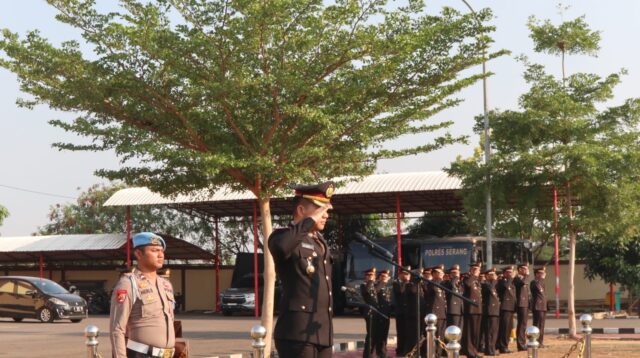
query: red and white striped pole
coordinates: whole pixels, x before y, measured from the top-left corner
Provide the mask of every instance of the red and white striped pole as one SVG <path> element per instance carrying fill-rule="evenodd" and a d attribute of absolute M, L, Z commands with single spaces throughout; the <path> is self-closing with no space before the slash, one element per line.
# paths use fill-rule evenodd
<path fill-rule="evenodd" d="M 558 223 L 558 213 L 557 190 L 555 186 L 553 188 L 553 198 L 554 220 L 554 246 L 555 268 L 555 296 L 556 308 L 555 317 L 558 318 L 560 317 L 560 306 L 559 302 L 560 290 L 560 285 L 559 258 L 559 246 Z"/>

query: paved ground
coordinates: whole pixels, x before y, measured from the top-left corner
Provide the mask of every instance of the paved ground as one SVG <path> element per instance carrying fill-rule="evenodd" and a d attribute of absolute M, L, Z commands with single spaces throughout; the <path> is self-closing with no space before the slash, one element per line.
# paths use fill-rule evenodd
<path fill-rule="evenodd" d="M 66 357 L 85 357 L 85 349 L 83 331 L 88 324 L 97 325 L 103 333 L 99 339 L 101 352 L 104 358 L 110 355 L 110 346 L 108 336 L 108 316 L 93 316 L 88 319 L 76 324 L 66 321 L 62 321 L 51 324 L 42 324 L 34 320 L 26 320 L 20 323 L 16 323 L 9 319 L 0 319 L 0 357 L 27 357 L 31 358 Z M 216 315 L 181 315 L 184 336 L 189 340 L 192 356 L 201 358 L 224 354 L 249 352 L 251 341 L 248 333 L 253 325 L 259 323 L 257 319 L 247 316 L 224 317 Z M 593 357 L 640 357 L 640 334 L 615 336 L 609 335 L 598 335 L 602 338 L 621 338 L 632 339 L 621 344 L 619 339 L 611 340 L 595 339 L 594 351 L 599 353 Z M 334 322 L 336 343 L 341 342 L 364 340 L 364 320 L 358 317 L 335 317 Z M 541 357 L 559 357 L 568 350 L 573 342 L 566 340 L 550 340 L 551 348 L 541 351 Z M 594 327 L 634 328 L 640 326 L 640 320 L 636 319 L 619 320 L 594 320 Z M 566 320 L 547 319 L 547 327 L 567 327 Z M 525 357 L 524 353 L 509 355 L 507 357 Z M 394 323 L 392 322 L 390 335 L 395 335 Z"/>

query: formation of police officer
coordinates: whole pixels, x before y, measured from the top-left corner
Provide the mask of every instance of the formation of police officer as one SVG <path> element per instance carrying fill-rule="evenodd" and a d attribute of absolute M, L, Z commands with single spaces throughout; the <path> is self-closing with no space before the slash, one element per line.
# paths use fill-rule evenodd
<path fill-rule="evenodd" d="M 110 335 L 112 347 L 112 357 L 117 358 L 124 358 L 173 357 L 175 344 L 174 319 L 174 298 L 173 289 L 170 281 L 158 275 L 157 270 L 161 269 L 164 263 L 164 254 L 166 247 L 164 239 L 153 233 L 145 232 L 137 234 L 133 238 L 134 255 L 137 261 L 137 266 L 132 272 L 123 274 L 114 288 L 111 300 L 110 323 Z"/>
<path fill-rule="evenodd" d="M 464 306 L 464 316 L 462 334 L 462 352 L 471 358 L 480 357 L 479 352 L 481 333 L 482 305 L 482 295 L 481 284 L 479 280 L 481 263 L 472 263 L 468 273 L 462 282 L 464 297 L 470 301 L 475 303 L 475 305 L 465 301 Z"/>
<path fill-rule="evenodd" d="M 312 357 L 316 358 L 331 357 L 333 341 L 332 311 L 331 256 L 328 246 L 321 233 L 329 216 L 327 211 L 332 208 L 330 200 L 335 188 L 333 181 L 316 185 L 296 187 L 293 203 L 293 219 L 287 227 L 274 230 L 267 241 L 274 259 L 276 272 L 282 283 L 282 293 L 280 301 L 279 316 L 274 331 L 275 344 L 279 357 L 286 358 Z"/>

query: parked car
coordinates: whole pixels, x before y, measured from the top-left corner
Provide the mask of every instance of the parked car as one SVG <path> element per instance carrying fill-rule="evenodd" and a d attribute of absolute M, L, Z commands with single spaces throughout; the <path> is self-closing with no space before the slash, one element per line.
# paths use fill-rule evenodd
<path fill-rule="evenodd" d="M 1 276 L 0 281 L 0 317 L 9 317 L 18 323 L 25 318 L 35 318 L 43 322 L 52 322 L 58 319 L 69 319 L 74 323 L 82 321 L 88 315 L 87 302 L 81 297 L 71 293 L 55 282 L 44 278 L 21 276 Z"/>
<path fill-rule="evenodd" d="M 239 312 L 255 312 L 256 303 L 255 290 L 254 257 L 252 253 L 238 253 L 236 259 L 230 287 L 220 293 L 222 313 L 226 316 L 230 316 L 234 313 Z M 258 281 L 258 301 L 259 311 L 262 307 L 262 300 L 264 284 L 263 275 L 263 254 L 258 254 L 258 268 L 259 272 Z M 275 289 L 274 310 L 277 310 L 282 287 L 277 279 Z"/>

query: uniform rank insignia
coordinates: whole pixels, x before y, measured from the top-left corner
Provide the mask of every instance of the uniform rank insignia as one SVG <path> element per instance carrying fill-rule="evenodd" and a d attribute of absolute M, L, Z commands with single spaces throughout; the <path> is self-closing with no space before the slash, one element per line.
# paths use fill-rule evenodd
<path fill-rule="evenodd" d="M 139 288 L 144 289 L 144 288 L 148 288 L 149 286 L 149 284 L 148 283 L 144 281 L 140 281 L 139 284 Z"/>
<path fill-rule="evenodd" d="M 116 295 L 117 302 L 120 304 L 124 303 L 125 299 L 126 301 L 127 294 L 127 290 L 123 289 L 119 290 L 117 290 Z"/>

